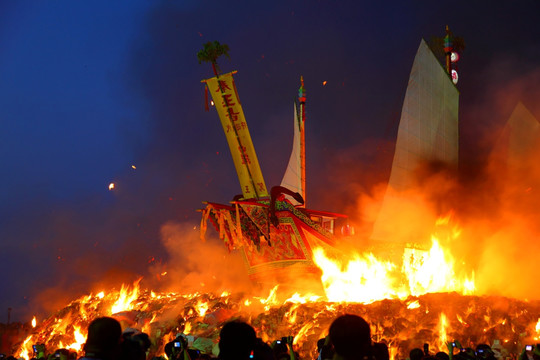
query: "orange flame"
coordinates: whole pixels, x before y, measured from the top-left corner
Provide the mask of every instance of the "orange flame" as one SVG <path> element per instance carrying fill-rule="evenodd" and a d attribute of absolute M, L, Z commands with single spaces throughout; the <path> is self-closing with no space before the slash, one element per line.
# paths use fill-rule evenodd
<path fill-rule="evenodd" d="M 35 316 L 34 316 L 31 322 L 32 327 L 35 328 L 37 324 L 37 321 Z"/>
<path fill-rule="evenodd" d="M 208 302 L 206 301 L 199 301 L 197 304 L 196 309 L 199 315 L 199 316 L 203 317 L 206 313 L 209 307 Z"/>
<path fill-rule="evenodd" d="M 447 333 L 447 328 L 448 324 L 446 315 L 443 313 L 440 314 L 438 329 L 439 336 L 438 339 L 438 344 L 439 349 L 444 349 L 446 346 L 448 340 Z"/>
<path fill-rule="evenodd" d="M 23 358 L 28 360 L 30 358 L 30 354 L 33 353 L 31 347 L 32 343 L 29 341 L 33 339 L 33 335 L 31 335 L 26 338 L 21 346 L 17 352 L 15 356 L 18 358 Z"/>
<path fill-rule="evenodd" d="M 133 289 L 130 292 L 128 287 L 126 287 L 122 284 L 120 292 L 116 301 L 111 308 L 111 314 L 115 314 L 120 312 L 134 309 L 136 304 L 132 303 L 139 298 L 139 283 L 141 279 L 139 279 L 134 285 Z"/>
<path fill-rule="evenodd" d="M 314 248 L 313 253 L 313 260 L 322 271 L 321 278 L 328 301 L 369 303 L 384 299 L 404 299 L 410 296 L 416 296 L 436 292 L 451 292 L 455 291 L 465 295 L 473 294 L 475 290 L 474 273 L 459 276 L 454 269 L 455 261 L 449 249 L 443 248 L 436 237 L 432 236 L 432 244 L 431 249 L 427 251 L 414 248 L 404 248 L 401 267 L 389 261 L 381 260 L 371 253 L 365 254 L 354 254 L 348 258 L 342 255 L 337 259 L 333 259 L 327 256 L 322 248 Z M 461 231 L 456 226 L 448 236 L 449 240 L 457 238 Z M 445 225 L 450 221 L 450 217 L 437 220 L 439 225 Z"/>
<path fill-rule="evenodd" d="M 372 253 L 365 256 L 357 255 L 345 266 L 339 263 L 339 261 L 328 258 L 322 248 L 315 248 L 313 252 L 313 256 L 315 263 L 324 271 L 321 278 L 328 300 L 334 302 L 341 302 L 345 301 L 367 303 L 384 298 L 396 298 L 396 293 L 390 276 L 390 272 L 396 266 L 388 262 L 379 261 Z"/>
<path fill-rule="evenodd" d="M 442 248 L 437 238 L 432 237 L 432 248 L 427 252 L 415 249 L 405 249 L 403 256 L 403 265 L 402 270 L 408 279 L 409 285 L 410 293 L 415 296 L 431 292 L 445 292 L 458 291 L 464 294 L 470 294 L 474 292 L 474 272 L 471 279 L 467 278 L 461 280 L 457 278 L 454 269 L 454 260 L 450 253 Z"/>
<path fill-rule="evenodd" d="M 79 326 L 74 326 L 74 333 L 73 333 L 75 340 L 72 344 L 67 346 L 66 348 L 69 349 L 74 350 L 78 352 L 81 351 L 83 345 L 86 341 L 86 336 L 81 333 L 81 330 Z"/>

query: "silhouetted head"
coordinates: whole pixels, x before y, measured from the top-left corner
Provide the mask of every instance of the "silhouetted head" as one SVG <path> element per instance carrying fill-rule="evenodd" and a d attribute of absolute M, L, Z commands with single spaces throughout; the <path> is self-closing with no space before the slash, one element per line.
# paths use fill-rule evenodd
<path fill-rule="evenodd" d="M 449 355 L 447 353 L 443 352 L 437 352 L 435 355 L 435 357 L 439 360 L 449 360 Z"/>
<path fill-rule="evenodd" d="M 377 360 L 389 360 L 390 358 L 388 347 L 385 343 L 378 343 L 374 342 L 372 346 L 372 353 L 373 357 Z"/>
<path fill-rule="evenodd" d="M 108 317 L 100 317 L 91 322 L 88 328 L 88 335 L 87 340 L 84 346 L 84 349 L 87 354 L 95 354 L 106 358 L 114 355 L 119 351 L 122 333 L 121 325 L 116 319 Z"/>
<path fill-rule="evenodd" d="M 410 351 L 409 356 L 410 360 L 420 360 L 424 357 L 424 353 L 422 349 L 418 348 L 415 348 Z"/>
<path fill-rule="evenodd" d="M 256 341 L 256 334 L 254 329 L 249 324 L 239 321 L 233 321 L 225 324 L 220 332 L 219 349 L 219 359 L 228 360 L 249 360 L 249 356 L 254 349 Z"/>
<path fill-rule="evenodd" d="M 371 351 L 371 345 L 370 326 L 364 319 L 356 315 L 347 314 L 341 316 L 334 320 L 330 327 L 329 332 L 330 339 L 334 347 L 335 352 L 342 357 L 346 359 L 361 359 L 365 356 L 370 355 Z"/>

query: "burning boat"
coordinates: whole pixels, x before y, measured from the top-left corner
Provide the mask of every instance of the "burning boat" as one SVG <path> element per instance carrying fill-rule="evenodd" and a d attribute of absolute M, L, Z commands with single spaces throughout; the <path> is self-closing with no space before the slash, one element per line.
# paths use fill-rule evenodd
<path fill-rule="evenodd" d="M 259 283 L 277 283 L 286 284 L 291 277 L 319 278 L 321 274 L 313 261 L 313 248 L 320 247 L 331 250 L 342 235 L 347 235 L 347 216 L 335 213 L 306 208 L 305 134 L 305 112 L 306 94 L 302 78 L 297 100 L 294 107 L 294 144 L 289 163 L 281 185 L 275 186 L 268 192 L 258 161 L 241 105 L 233 77 L 234 72 L 219 74 L 215 66 L 216 58 L 212 58 L 215 76 L 203 81 L 211 95 L 222 124 L 236 169 L 242 192 L 228 204 L 205 202 L 206 206 L 202 211 L 201 234 L 203 238 L 206 231 L 206 224 L 209 220 L 230 250 L 241 250 L 250 278 Z M 220 47 L 219 43 L 209 43 L 204 47 L 207 52 Z"/>
<path fill-rule="evenodd" d="M 298 294 L 286 300 L 278 300 L 274 290 L 266 297 L 224 293 L 220 295 L 206 293 L 180 294 L 139 289 L 139 284 L 117 291 L 113 289 L 80 297 L 46 319 L 37 323 L 29 336 L 18 346 L 17 357 L 31 358 L 32 344 L 45 343 L 49 349 L 64 347 L 80 352 L 88 323 L 98 316 L 113 316 L 121 320 L 124 327 L 133 327 L 149 334 L 153 342 L 151 355 L 163 354 L 163 346 L 179 332 L 187 334 L 191 346 L 208 352 L 215 348 L 221 324 L 232 318 L 242 318 L 249 321 L 263 340 L 268 342 L 293 334 L 295 348 L 303 359 L 314 358 L 317 340 L 326 335 L 330 323 L 341 313 L 361 314 L 371 325 L 374 341 L 387 343 L 391 359 L 405 359 L 412 348 L 428 343 L 431 352 L 446 351 L 447 342 L 457 338 L 464 347 L 474 347 L 480 343 L 497 343 L 506 349 L 508 355 L 519 353 L 525 344 L 539 343 L 540 335 L 540 302 L 505 298 L 500 296 L 475 296 L 456 285 L 458 278 L 452 268 L 442 269 L 441 265 L 451 265 L 440 246 L 434 246 L 430 252 L 418 252 L 412 247 L 404 255 L 402 273 L 397 269 L 372 257 L 367 259 L 374 273 L 362 273 L 359 266 L 350 266 L 352 274 L 348 282 L 341 281 L 343 266 L 332 264 L 325 267 L 316 247 L 332 250 L 339 240 L 336 221 L 342 218 L 336 214 L 308 210 L 300 204 L 305 198 L 305 184 L 285 177 L 280 187 L 268 194 L 256 158 L 241 110 L 231 73 L 205 80 L 222 114 L 222 123 L 236 164 L 243 193 L 229 204 L 208 203 L 203 212 L 203 224 L 210 220 L 230 249 L 241 248 L 252 277 L 260 282 L 271 273 L 285 273 L 295 269 L 295 274 L 322 272 L 322 280 L 333 286 L 325 286 L 328 302 Z M 300 95 L 295 117 L 295 139 L 301 139 L 302 99 Z M 439 74 L 442 67 L 433 65 L 431 53 L 422 42 L 418 51 Z M 290 169 L 301 169 L 302 151 L 292 152 L 301 154 L 291 156 Z M 515 121 L 525 120 L 539 130 L 529 113 L 520 110 Z M 358 299 L 351 292 L 353 285 L 361 286 L 359 293 L 373 295 L 371 299 Z M 411 82 L 421 79 L 413 72 L 421 71 L 413 66 Z M 440 219 L 439 224 L 447 226 L 449 219 Z M 444 75 L 442 83 L 447 86 L 449 77 Z M 324 270 L 316 270 L 315 262 Z M 450 88 L 450 94 L 455 94 L 457 90 Z M 306 96 L 302 85 L 300 94 Z M 333 296 L 330 292 L 346 297 Z"/>
<path fill-rule="evenodd" d="M 446 60 L 446 67 L 442 66 L 433 51 L 423 38 L 420 43 L 414 59 L 402 108 L 391 171 L 382 206 L 374 225 L 371 237 L 378 246 L 391 257 L 408 247 L 426 250 L 426 244 L 421 239 L 429 239 L 429 233 L 431 218 L 415 217 L 411 222 L 425 224 L 419 227 L 420 231 L 409 226 L 402 228 L 390 228 L 386 225 L 402 212 L 422 214 L 418 206 L 410 201 L 410 191 L 422 187 L 422 182 L 426 180 L 426 169 L 443 169 L 455 173 L 458 167 L 459 147 L 459 131 L 458 118 L 459 92 L 456 86 L 457 82 L 456 62 L 459 58 L 452 45 L 452 36 L 447 26 L 444 41 L 444 52 Z M 444 217 L 449 210 L 441 208 L 436 215 Z"/>

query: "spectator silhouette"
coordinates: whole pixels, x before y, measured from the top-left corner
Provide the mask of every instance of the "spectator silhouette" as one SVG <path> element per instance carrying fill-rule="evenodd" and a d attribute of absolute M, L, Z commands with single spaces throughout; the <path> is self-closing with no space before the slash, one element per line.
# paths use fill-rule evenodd
<path fill-rule="evenodd" d="M 146 360 L 146 353 L 151 346 L 151 342 L 148 334 L 141 332 L 137 330 L 128 328 L 123 332 L 122 337 L 122 360 Z"/>
<path fill-rule="evenodd" d="M 372 345 L 372 355 L 374 359 L 379 360 L 389 360 L 390 358 L 389 351 L 387 345 L 384 343 L 378 343 L 374 342 Z"/>
<path fill-rule="evenodd" d="M 83 348 L 85 352 L 85 356 L 80 359 L 90 359 L 113 360 L 119 359 L 121 355 L 121 343 L 122 331 L 120 323 L 116 319 L 108 317 L 100 317 L 91 322 L 88 328 L 88 335 L 87 340 Z"/>
<path fill-rule="evenodd" d="M 423 350 L 419 348 L 413 348 L 409 353 L 409 359 L 412 360 L 421 360 L 424 356 L 425 355 Z"/>
<path fill-rule="evenodd" d="M 444 352 L 437 352 L 435 355 L 435 357 L 439 360 L 448 360 L 450 359 L 448 354 Z"/>
<path fill-rule="evenodd" d="M 334 348 L 336 356 L 335 359 L 349 360 L 364 359 L 364 357 L 371 357 L 372 351 L 372 347 L 370 331 L 370 326 L 364 319 L 356 315 L 347 314 L 341 316 L 334 320 L 329 329 L 329 336 Z"/>
<path fill-rule="evenodd" d="M 255 347 L 256 341 L 256 332 L 249 324 L 239 321 L 233 321 L 225 324 L 220 332 L 219 347 L 219 353 L 218 358 L 224 360 L 249 360 L 251 354 Z"/>
<path fill-rule="evenodd" d="M 477 356 L 478 359 L 493 360 L 495 360 L 494 352 L 492 351 L 491 347 L 487 344 L 478 344 L 476 348 L 476 352 Z"/>

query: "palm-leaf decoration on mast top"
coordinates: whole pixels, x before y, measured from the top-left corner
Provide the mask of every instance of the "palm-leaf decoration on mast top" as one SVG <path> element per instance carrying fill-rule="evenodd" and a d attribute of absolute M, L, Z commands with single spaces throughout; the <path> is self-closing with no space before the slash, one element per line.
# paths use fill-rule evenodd
<path fill-rule="evenodd" d="M 213 42 L 208 42 L 203 45 L 203 49 L 198 52 L 197 57 L 200 65 L 203 62 L 209 62 L 212 64 L 212 68 L 216 76 L 219 74 L 220 70 L 217 64 L 217 59 L 221 56 L 225 56 L 230 59 L 229 53 L 229 49 L 228 45 L 224 44 L 220 44 L 217 40 Z"/>

